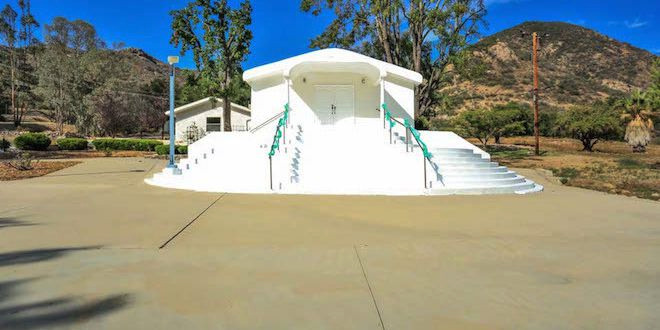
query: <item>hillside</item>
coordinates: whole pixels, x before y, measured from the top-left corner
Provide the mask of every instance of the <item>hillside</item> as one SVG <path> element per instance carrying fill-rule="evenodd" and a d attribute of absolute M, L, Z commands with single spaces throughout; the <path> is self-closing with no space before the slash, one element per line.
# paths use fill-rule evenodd
<path fill-rule="evenodd" d="M 113 52 L 118 56 L 124 60 L 129 65 L 129 69 L 133 78 L 144 83 L 148 83 L 155 79 L 168 79 L 170 65 L 152 56 L 141 49 L 135 48 L 126 48 Z M 190 70 L 177 68 L 176 72 L 177 74 L 176 78 L 177 84 L 181 84 L 185 81 L 183 73 Z"/>
<path fill-rule="evenodd" d="M 471 47 L 472 57 L 466 66 L 460 70 L 461 74 L 454 79 L 454 84 L 446 89 L 454 98 L 458 109 L 478 107 L 511 101 L 529 101 L 532 87 L 532 73 L 531 53 L 532 43 L 531 32 L 548 33 L 548 37 L 542 39 L 539 55 L 540 95 L 542 103 L 564 108 L 571 105 L 587 103 L 626 93 L 631 89 L 647 87 L 650 79 L 650 67 L 656 56 L 647 51 L 616 40 L 592 30 L 572 24 L 557 22 L 526 22 L 484 38 Z M 526 37 L 521 37 L 521 31 L 529 33 Z"/>

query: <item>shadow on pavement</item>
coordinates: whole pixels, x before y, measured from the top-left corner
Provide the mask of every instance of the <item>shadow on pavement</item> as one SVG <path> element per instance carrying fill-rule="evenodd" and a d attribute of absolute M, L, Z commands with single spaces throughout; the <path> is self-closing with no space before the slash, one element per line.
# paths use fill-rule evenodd
<path fill-rule="evenodd" d="M 27 286 L 38 280 L 38 277 L 29 278 L 0 282 L 0 329 L 25 329 L 48 328 L 56 326 L 67 326 L 81 325 L 97 317 L 117 311 L 129 305 L 132 301 L 132 295 L 127 293 L 109 295 L 98 298 L 91 298 L 72 295 L 63 296 L 40 300 L 34 300 L 30 298 L 21 298 L 21 293 L 27 290 L 21 288 Z M 75 251 L 98 249 L 98 246 L 49 249 L 41 249 L 12 252 L 0 254 L 0 267 L 5 267 L 51 260 L 65 255 Z M 32 290 L 38 292 L 39 296 L 44 293 Z"/>
<path fill-rule="evenodd" d="M 0 329 L 31 329 L 49 327 L 61 325 L 72 325 L 90 321 L 93 318 L 116 311 L 130 304 L 132 299 L 130 294 L 120 294 L 107 296 L 103 298 L 91 300 L 73 296 L 63 297 L 7 306 L 6 301 L 16 297 L 20 287 L 36 279 L 23 279 L 11 281 L 0 282 Z"/>
<path fill-rule="evenodd" d="M 98 246 L 91 246 L 89 247 L 61 248 L 53 249 L 39 249 L 4 253 L 0 254 L 0 267 L 12 266 L 17 265 L 44 261 L 63 256 L 71 252 L 101 248 Z"/>
<path fill-rule="evenodd" d="M 15 227 L 32 226 L 36 223 L 32 223 L 18 220 L 11 218 L 1 218 L 0 216 L 0 229 L 2 229 L 11 227 Z"/>

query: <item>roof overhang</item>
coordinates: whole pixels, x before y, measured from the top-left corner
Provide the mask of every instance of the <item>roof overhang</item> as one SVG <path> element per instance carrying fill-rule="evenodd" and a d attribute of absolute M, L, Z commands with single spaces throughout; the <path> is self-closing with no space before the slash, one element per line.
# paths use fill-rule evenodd
<path fill-rule="evenodd" d="M 215 101 L 215 106 L 220 106 L 223 104 L 223 100 L 221 98 L 213 97 L 208 97 L 192 102 L 182 106 L 175 108 L 174 113 L 177 114 L 185 112 L 196 108 L 202 105 L 207 104 L 212 104 L 212 106 Z M 243 112 L 250 115 L 250 109 L 246 107 L 233 103 L 231 103 L 231 111 Z M 169 116 L 169 111 L 166 111 L 165 114 Z"/>
<path fill-rule="evenodd" d="M 298 75 L 307 72 L 353 72 L 358 73 L 376 78 L 382 78 L 391 75 L 410 82 L 416 85 L 421 84 L 423 77 L 419 73 L 357 53 L 343 49 L 329 48 L 308 53 L 251 69 L 244 72 L 243 79 L 249 84 L 255 81 L 276 76 L 281 76 L 288 79 L 293 79 Z"/>

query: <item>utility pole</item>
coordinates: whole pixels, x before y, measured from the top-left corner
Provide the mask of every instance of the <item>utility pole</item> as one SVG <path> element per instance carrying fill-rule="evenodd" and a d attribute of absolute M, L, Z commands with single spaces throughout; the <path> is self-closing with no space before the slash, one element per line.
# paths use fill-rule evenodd
<path fill-rule="evenodd" d="M 533 44 L 533 52 L 532 56 L 533 68 L 533 90 L 534 122 L 535 148 L 535 155 L 539 156 L 539 118 L 538 95 L 539 88 L 538 79 L 538 50 L 539 38 L 537 32 L 532 32 Z"/>

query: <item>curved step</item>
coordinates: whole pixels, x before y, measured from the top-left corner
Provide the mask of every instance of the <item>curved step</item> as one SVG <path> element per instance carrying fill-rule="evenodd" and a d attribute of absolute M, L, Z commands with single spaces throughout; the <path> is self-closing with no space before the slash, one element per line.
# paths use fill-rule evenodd
<path fill-rule="evenodd" d="M 491 161 L 490 160 L 482 158 L 470 157 L 460 157 L 462 158 L 450 157 L 445 158 L 435 157 L 437 158 L 433 158 L 433 162 L 441 166 L 444 164 L 459 164 L 482 163 L 488 163 Z"/>
<path fill-rule="evenodd" d="M 454 148 L 431 148 L 430 150 L 434 155 L 436 154 L 441 155 L 462 154 L 474 154 L 474 152 L 472 149 Z"/>
<path fill-rule="evenodd" d="M 463 162 L 441 163 L 435 163 L 439 166 L 440 170 L 445 169 L 459 169 L 486 168 L 490 168 L 497 167 L 500 165 L 496 162 L 485 161 L 487 162 Z"/>
<path fill-rule="evenodd" d="M 453 187 L 458 188 L 483 187 L 497 187 L 511 185 L 525 182 L 526 179 L 521 176 L 517 175 L 513 177 L 497 178 L 457 178 L 451 179 L 445 178 L 442 182 L 444 183 L 444 187 L 449 188 Z"/>
<path fill-rule="evenodd" d="M 537 185 L 532 181 L 526 179 L 522 182 L 508 185 L 494 186 L 490 187 L 486 186 L 461 187 L 435 187 L 429 190 L 429 194 L 436 195 L 465 194 L 500 194 L 530 191 L 535 190 Z"/>
<path fill-rule="evenodd" d="M 473 153 L 469 154 L 467 153 L 459 153 L 457 154 L 433 154 L 433 159 L 443 159 L 441 160 L 448 159 L 485 159 L 479 154 Z"/>
<path fill-rule="evenodd" d="M 505 172 L 509 171 L 507 167 L 503 166 L 496 166 L 498 167 L 472 168 L 466 168 L 444 167 L 446 168 L 440 167 L 437 172 L 442 175 L 459 175 L 464 174 L 487 173 L 498 173 Z"/>
<path fill-rule="evenodd" d="M 497 179 L 517 177 L 518 173 L 511 171 L 506 171 L 504 172 L 488 172 L 480 173 L 482 172 L 464 173 L 454 173 L 452 174 L 448 173 L 442 174 L 443 180 L 449 180 L 472 179 Z"/>

